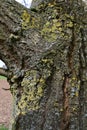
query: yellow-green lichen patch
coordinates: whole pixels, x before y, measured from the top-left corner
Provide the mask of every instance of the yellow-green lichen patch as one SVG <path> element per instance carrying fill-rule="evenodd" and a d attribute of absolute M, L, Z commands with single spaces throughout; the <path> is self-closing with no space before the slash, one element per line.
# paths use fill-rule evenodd
<path fill-rule="evenodd" d="M 46 40 L 49 42 L 52 42 L 57 40 L 57 38 L 63 38 L 67 39 L 72 35 L 68 34 L 69 32 L 69 28 L 70 30 L 73 26 L 73 23 L 74 17 L 70 15 L 65 13 L 66 14 L 63 13 L 62 15 L 61 13 L 59 14 L 57 9 L 56 9 L 52 12 L 51 10 L 51 14 L 52 13 L 50 17 L 52 17 L 50 19 L 45 22 L 41 31 L 41 34 L 45 39 Z"/>
<path fill-rule="evenodd" d="M 45 81 L 48 75 L 46 75 L 47 70 L 45 70 L 44 69 L 43 74 L 44 75 L 40 76 L 38 71 L 36 70 L 29 70 L 31 71 L 27 71 L 25 75 L 25 77 L 22 82 L 21 85 L 23 88 L 23 93 L 19 102 L 18 105 L 21 110 L 22 113 L 24 113 L 26 109 L 27 111 L 31 110 L 36 110 L 40 108 L 40 101 L 44 94 L 45 85 Z"/>
<path fill-rule="evenodd" d="M 67 22 L 66 26 L 72 28 L 73 27 L 73 23 L 74 22 L 70 21 L 68 22 Z"/>
<path fill-rule="evenodd" d="M 55 3 L 56 5 L 55 1 L 48 3 L 49 8 L 50 7 L 54 7 Z"/>
<path fill-rule="evenodd" d="M 42 61 L 45 65 L 46 63 L 46 66 L 51 67 L 49 66 L 53 64 L 53 59 L 47 58 L 43 58 Z"/>
<path fill-rule="evenodd" d="M 53 2 L 49 2 L 46 6 L 45 4 L 47 3 L 40 4 L 39 7 L 40 10 L 43 9 L 45 10 L 45 13 L 42 13 L 42 19 L 43 19 L 42 21 L 40 33 L 43 38 L 48 42 L 53 42 L 57 40 L 58 39 L 63 39 L 67 40 L 71 38 L 71 33 L 69 33 L 69 28 L 70 30 L 73 26 L 73 22 L 75 18 L 74 19 L 74 14 L 71 14 L 67 13 L 66 9 L 61 6 L 62 5 L 56 6 L 55 1 L 51 1 Z"/>
<path fill-rule="evenodd" d="M 30 17 L 31 17 L 29 13 L 25 10 L 24 11 L 22 15 L 22 18 L 23 22 L 22 23 L 22 27 L 23 29 L 27 29 L 29 25 L 30 21 Z"/>
<path fill-rule="evenodd" d="M 61 27 L 62 25 L 61 21 L 57 20 L 58 19 L 54 19 L 51 21 L 47 21 L 43 27 L 43 29 L 41 31 L 41 35 L 45 37 L 44 38 L 50 42 L 51 41 L 55 41 L 57 39 L 58 33 L 62 31 L 62 27 Z"/>
<path fill-rule="evenodd" d="M 40 17 L 39 16 L 37 17 L 32 15 L 31 17 L 31 15 L 28 11 L 24 10 L 24 12 L 23 12 L 21 17 L 22 19 L 22 29 L 26 29 L 24 30 L 31 28 L 39 28 L 40 22 Z"/>

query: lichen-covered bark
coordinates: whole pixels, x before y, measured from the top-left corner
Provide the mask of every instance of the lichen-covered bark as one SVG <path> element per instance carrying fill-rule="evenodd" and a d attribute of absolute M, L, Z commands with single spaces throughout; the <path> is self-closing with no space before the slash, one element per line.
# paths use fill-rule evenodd
<path fill-rule="evenodd" d="M 13 115 L 10 130 L 79 130 L 87 130 L 87 96 L 86 97 L 87 88 L 87 29 L 86 31 L 87 25 L 86 23 L 87 19 L 86 5 L 83 6 L 82 0 L 58 1 L 54 0 L 36 1 L 35 6 L 32 4 L 30 11 L 16 2 L 9 2 L 8 0 L 4 0 L 4 2 L 1 0 L 0 3 L 0 27 L 0 57 L 6 64 L 8 68 L 8 81 L 11 86 L 11 92 L 13 96 Z"/>

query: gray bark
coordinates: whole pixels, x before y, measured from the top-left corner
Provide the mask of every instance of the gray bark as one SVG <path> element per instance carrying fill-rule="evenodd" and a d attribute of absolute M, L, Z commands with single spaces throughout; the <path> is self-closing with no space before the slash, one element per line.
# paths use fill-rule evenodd
<path fill-rule="evenodd" d="M 8 69 L 0 68 L 0 75 L 7 77 L 8 75 L 9 74 L 5 71 Z"/>
<path fill-rule="evenodd" d="M 86 8 L 83 4 L 81 0 L 60 1 L 49 1 L 49 0 L 33 2 L 30 11 L 23 6 L 16 2 L 11 2 L 7 0 L 1 0 L 0 3 L 0 58 L 4 61 L 7 66 L 8 70 L 6 71 L 8 74 L 8 81 L 10 84 L 10 89 L 14 99 L 13 106 L 13 113 L 11 125 L 10 130 L 87 130 L 87 93 L 86 95 L 87 89 L 87 28 L 87 15 Z"/>

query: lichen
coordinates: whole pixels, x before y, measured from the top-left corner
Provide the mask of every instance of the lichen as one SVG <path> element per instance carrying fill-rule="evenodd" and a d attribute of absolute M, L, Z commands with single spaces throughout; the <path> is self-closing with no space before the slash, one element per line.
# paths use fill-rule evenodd
<path fill-rule="evenodd" d="M 72 97 L 76 98 L 77 97 L 78 99 L 80 87 L 80 82 L 78 81 L 76 76 L 74 75 L 73 75 L 70 81 L 71 87 L 71 98 L 74 98 Z"/>
<path fill-rule="evenodd" d="M 36 70 L 31 70 L 26 72 L 25 77 L 22 82 L 21 85 L 23 88 L 23 93 L 19 102 L 18 105 L 21 110 L 22 113 L 26 113 L 27 111 L 34 110 L 32 111 L 39 109 L 40 107 L 40 101 L 44 94 L 44 90 L 46 86 L 45 85 L 45 81 L 48 76 L 49 76 L 49 71 L 47 76 L 46 74 L 47 70 L 45 70 L 44 69 L 43 74 L 44 75 L 40 76 L 38 71 Z"/>
<path fill-rule="evenodd" d="M 74 17 L 73 15 L 69 15 L 69 14 L 65 12 L 66 13 L 61 14 L 61 11 L 59 10 L 63 10 L 60 6 L 58 11 L 57 9 L 52 10 L 54 9 L 50 6 L 48 9 L 49 13 L 51 13 L 51 16 L 48 17 L 50 18 L 46 20 L 41 31 L 41 35 L 43 36 L 45 40 L 49 42 L 53 42 L 57 40 L 57 38 L 62 38 L 69 39 L 69 38 L 71 35 L 67 33 L 67 30 L 71 29 L 73 27 L 73 23 Z M 65 32 L 66 29 L 66 34 Z"/>
<path fill-rule="evenodd" d="M 47 85 L 46 86 L 46 82 L 47 78 L 51 76 L 51 67 L 53 64 L 53 58 L 49 56 L 49 58 L 45 57 L 41 59 L 40 64 L 39 62 L 38 67 L 40 67 L 40 69 L 38 70 L 34 69 L 32 70 L 28 70 L 25 74 L 23 79 L 21 83 L 21 89 L 22 87 L 21 93 L 22 93 L 18 102 L 18 107 L 20 110 L 22 114 L 24 114 L 28 111 L 32 110 L 33 111 L 38 110 L 40 107 L 40 102 L 42 98 L 44 95 L 45 90 Z"/>
<path fill-rule="evenodd" d="M 41 31 L 41 35 L 45 37 L 44 38 L 50 42 L 51 41 L 55 41 L 57 39 L 58 33 L 56 32 L 61 32 L 62 31 L 62 27 L 60 26 L 62 26 L 61 21 L 57 20 L 58 19 L 53 19 L 51 22 L 47 21 L 43 27 L 43 29 Z"/>
<path fill-rule="evenodd" d="M 20 36 L 12 34 L 10 34 L 9 39 L 13 42 L 20 40 Z"/>
<path fill-rule="evenodd" d="M 31 17 L 29 13 L 25 10 L 24 9 L 24 13 L 23 11 L 21 18 L 22 17 L 23 22 L 22 23 L 22 28 L 24 29 L 28 29 L 30 21 L 30 17 Z"/>
<path fill-rule="evenodd" d="M 22 29 L 26 30 L 30 28 L 39 28 L 40 22 L 40 17 L 38 16 L 39 17 L 31 15 L 28 11 L 24 10 L 24 11 L 21 16 L 22 22 Z"/>
<path fill-rule="evenodd" d="M 56 5 L 55 4 L 55 2 L 51 3 L 48 6 L 47 10 L 50 14 L 51 12 L 51 17 L 50 15 L 48 19 L 48 15 L 47 13 L 45 17 L 43 13 L 42 16 L 44 18 L 41 18 L 39 14 L 39 16 L 36 15 L 36 17 L 34 13 L 34 15 L 31 15 L 28 11 L 24 10 L 24 12 L 22 14 L 22 28 L 26 30 L 27 29 L 31 29 L 29 28 L 35 29 L 39 28 L 40 29 L 40 33 L 42 37 L 44 37 L 45 40 L 49 42 L 53 42 L 57 40 L 57 38 L 60 38 L 58 37 L 67 39 L 72 35 L 70 35 L 66 33 L 64 33 L 66 29 L 67 31 L 68 27 L 69 29 L 73 27 L 73 23 L 74 17 L 73 15 L 69 15 L 69 14 L 65 12 L 66 13 L 61 14 L 62 9 L 63 11 L 62 7 L 58 7 L 58 9 L 55 8 L 54 11 L 52 6 Z"/>

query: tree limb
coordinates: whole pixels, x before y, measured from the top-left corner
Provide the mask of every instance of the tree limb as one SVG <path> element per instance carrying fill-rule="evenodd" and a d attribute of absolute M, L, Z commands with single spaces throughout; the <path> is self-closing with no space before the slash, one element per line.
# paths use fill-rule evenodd
<path fill-rule="evenodd" d="M 0 69 L 0 75 L 3 76 L 7 77 L 8 75 L 7 71 L 5 70 L 7 69 L 1 68 Z"/>

